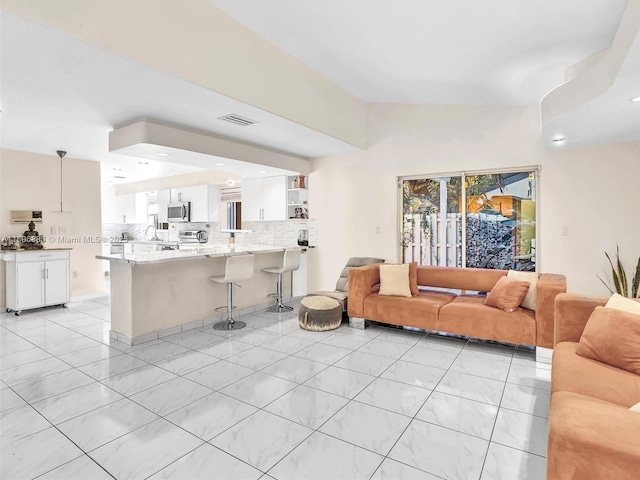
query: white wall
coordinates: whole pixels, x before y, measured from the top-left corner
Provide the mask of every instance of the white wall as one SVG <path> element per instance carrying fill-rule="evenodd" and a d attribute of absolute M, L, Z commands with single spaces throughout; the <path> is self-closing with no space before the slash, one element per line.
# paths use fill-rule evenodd
<path fill-rule="evenodd" d="M 43 214 L 43 223 L 36 226 L 36 230 L 42 235 L 50 237 L 51 227 L 67 227 L 67 233 L 62 237 L 79 238 L 101 235 L 100 181 L 100 166 L 98 162 L 78 160 L 68 156 L 64 158 L 64 183 L 63 194 L 64 210 L 71 210 L 71 214 L 50 213 L 60 207 L 60 161 L 57 155 L 46 155 L 3 149 L 0 152 L 0 236 L 19 236 L 27 229 L 25 225 L 15 225 L 10 223 L 10 210 L 41 210 Z M 71 258 L 71 296 L 79 296 L 102 293 L 103 285 L 101 262 L 94 257 L 101 253 L 101 244 L 95 243 L 61 244 L 54 240 L 45 244 L 49 247 L 62 246 L 72 247 Z M 5 306 L 5 262 L 0 261 L 0 306 Z"/>
<path fill-rule="evenodd" d="M 603 250 L 613 251 L 619 243 L 626 268 L 631 271 L 639 255 L 640 222 L 634 219 L 637 203 L 637 180 L 640 176 L 640 142 L 554 151 L 543 150 L 538 107 L 441 106 L 377 104 L 369 108 L 370 148 L 365 152 L 314 159 L 310 195 L 310 216 L 319 220 L 319 249 L 310 270 L 310 289 L 331 288 L 349 256 L 379 256 L 397 262 L 399 237 L 397 176 L 429 174 L 542 165 L 539 230 L 537 241 L 541 271 L 560 273 L 567 275 L 569 290 L 589 294 L 607 294 L 595 274 L 606 274 Z M 567 225 L 568 237 L 560 237 L 562 225 Z"/>

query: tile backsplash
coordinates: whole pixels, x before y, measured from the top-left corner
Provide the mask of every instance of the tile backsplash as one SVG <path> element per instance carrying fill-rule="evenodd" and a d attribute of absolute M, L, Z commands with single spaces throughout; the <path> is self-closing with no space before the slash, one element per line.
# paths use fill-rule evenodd
<path fill-rule="evenodd" d="M 307 230 L 309 246 L 317 248 L 318 242 L 317 219 L 294 219 L 296 220 L 254 222 L 249 229 L 253 231 L 249 233 L 236 233 L 236 243 L 245 244 L 274 245 L 288 247 L 297 246 L 298 237 L 300 230 Z M 208 244 L 227 244 L 229 239 L 229 234 L 221 232 L 222 227 L 220 222 L 209 222 L 203 223 L 194 222 L 190 223 L 170 223 L 169 230 L 157 230 L 156 234 L 163 241 L 179 241 L 179 230 L 204 230 L 208 232 Z M 149 233 L 145 235 L 148 225 L 144 224 L 103 224 L 103 235 L 112 238 L 120 238 L 125 231 L 131 240 L 149 240 L 154 233 L 150 228 Z"/>

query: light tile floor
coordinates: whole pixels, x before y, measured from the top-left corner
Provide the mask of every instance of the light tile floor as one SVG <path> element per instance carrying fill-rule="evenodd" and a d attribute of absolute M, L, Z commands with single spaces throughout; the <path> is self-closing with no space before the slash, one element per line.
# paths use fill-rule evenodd
<path fill-rule="evenodd" d="M 25 312 L 21 317 L 0 313 L 0 477 L 8 479 L 260 479 L 393 479 L 532 480 L 545 478 L 547 427 L 549 409 L 550 365 L 536 363 L 534 353 L 528 349 L 377 326 L 358 331 L 345 325 L 324 334 L 299 329 L 295 312 L 280 314 L 261 312 L 243 316 L 249 328 L 228 334 L 206 327 L 132 347 L 109 339 L 110 306 L 106 298 L 70 304 L 68 309 L 48 308 Z"/>

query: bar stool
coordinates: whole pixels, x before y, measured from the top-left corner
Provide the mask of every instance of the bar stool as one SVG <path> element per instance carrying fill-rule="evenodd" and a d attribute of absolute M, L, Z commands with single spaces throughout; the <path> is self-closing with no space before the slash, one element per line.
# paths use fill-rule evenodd
<path fill-rule="evenodd" d="M 226 283 L 227 287 L 227 319 L 214 324 L 213 328 L 217 330 L 237 330 L 245 327 L 247 323 L 240 321 L 236 322 L 233 318 L 232 311 L 235 307 L 233 305 L 233 283 L 238 281 L 245 280 L 252 278 L 254 273 L 254 261 L 255 255 L 250 254 L 229 255 L 226 260 L 225 271 L 224 275 L 213 276 L 209 277 L 210 280 L 219 283 Z"/>
<path fill-rule="evenodd" d="M 263 268 L 262 271 L 269 273 L 278 274 L 277 283 L 276 303 L 267 309 L 268 312 L 280 312 L 293 310 L 293 307 L 285 306 L 282 301 L 283 299 L 283 290 L 282 286 L 283 280 L 283 273 L 296 270 L 300 267 L 300 260 L 301 250 L 296 248 L 297 249 L 287 249 L 283 252 L 282 261 L 280 265 L 273 267 Z"/>

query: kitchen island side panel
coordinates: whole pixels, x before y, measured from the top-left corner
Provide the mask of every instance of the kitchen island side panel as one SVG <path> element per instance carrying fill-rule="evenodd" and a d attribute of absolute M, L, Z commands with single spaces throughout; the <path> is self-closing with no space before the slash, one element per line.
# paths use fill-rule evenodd
<path fill-rule="evenodd" d="M 209 280 L 210 276 L 223 275 L 225 266 L 226 256 L 208 258 L 186 259 L 181 261 L 143 264 L 132 264 L 121 262 L 112 262 L 112 330 L 133 338 L 221 315 L 225 312 L 216 312 L 215 308 L 226 305 L 226 285 Z M 276 275 L 262 272 L 262 268 L 278 265 L 281 251 L 255 254 L 254 275 L 251 279 L 239 282 L 233 289 L 234 304 L 238 310 L 266 304 L 274 300 L 268 295 L 276 291 Z M 291 274 L 284 276 L 284 296 L 289 297 L 291 290 Z"/>

